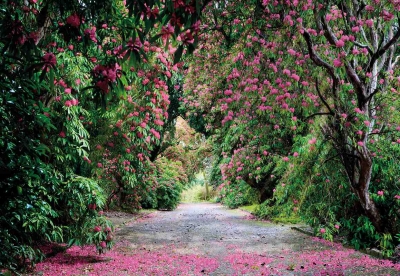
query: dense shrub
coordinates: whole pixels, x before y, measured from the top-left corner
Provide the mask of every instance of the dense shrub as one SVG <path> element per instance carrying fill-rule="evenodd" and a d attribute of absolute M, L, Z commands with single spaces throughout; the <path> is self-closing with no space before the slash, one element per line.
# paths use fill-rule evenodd
<path fill-rule="evenodd" d="M 172 210 L 176 208 L 180 202 L 183 186 L 187 184 L 188 179 L 185 173 L 182 169 L 182 163 L 179 161 L 171 161 L 165 157 L 161 157 L 155 161 L 155 165 L 157 173 L 154 179 L 154 186 L 152 189 L 148 189 L 141 197 L 140 202 L 143 208 L 156 208 L 162 210 Z"/>
<path fill-rule="evenodd" d="M 240 206 L 249 205 L 253 204 L 258 202 L 258 191 L 250 187 L 243 181 L 238 181 L 218 188 L 220 189 L 217 199 L 217 202 L 220 202 L 230 208 L 236 208 Z"/>
<path fill-rule="evenodd" d="M 322 140 L 313 145 L 308 144 L 310 137 L 299 138 L 294 145 L 299 154 L 298 158 L 293 158 L 288 162 L 277 161 L 277 165 L 273 175 L 279 179 L 272 198 L 261 204 L 255 215 L 265 218 L 276 220 L 296 221 L 296 218 L 301 218 L 314 228 L 315 234 L 331 240 L 338 235 L 345 237 L 347 243 L 358 249 L 377 246 L 381 248 L 384 254 L 388 256 L 392 254 L 395 246 L 400 242 L 393 233 L 399 233 L 399 191 L 395 184 L 394 179 L 399 179 L 400 175 L 395 168 L 398 146 L 389 142 L 380 151 L 380 155 L 376 159 L 372 178 L 375 184 L 372 193 L 372 197 L 381 210 L 385 210 L 383 218 L 385 222 L 384 233 L 379 233 L 372 224 L 368 217 L 360 214 L 362 209 L 354 195 L 347 192 L 350 188 L 344 172 L 335 162 L 336 153 L 334 148 Z"/>
<path fill-rule="evenodd" d="M 57 190 L 52 194 L 48 194 L 45 186 L 41 185 L 41 192 L 28 197 L 20 196 L 18 200 L 5 202 L 1 201 L 3 213 L 0 217 L 1 232 L 0 237 L 2 248 L 0 252 L 0 267 L 7 267 L 13 270 L 27 268 L 41 259 L 43 255 L 38 248 L 42 244 L 52 242 L 65 243 L 69 246 L 73 245 L 96 244 L 99 253 L 112 246 L 112 225 L 99 212 L 104 206 L 105 200 L 102 190 L 94 180 L 72 175 L 63 182 L 52 182 L 53 187 Z M 31 182 L 32 187 L 38 187 L 39 183 Z"/>

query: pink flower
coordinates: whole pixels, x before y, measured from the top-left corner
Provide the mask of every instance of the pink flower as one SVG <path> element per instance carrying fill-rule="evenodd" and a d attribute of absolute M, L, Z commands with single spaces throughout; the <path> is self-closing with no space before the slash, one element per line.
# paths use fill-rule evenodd
<path fill-rule="evenodd" d="M 67 94 L 71 94 L 71 88 L 65 88 L 64 92 Z"/>
<path fill-rule="evenodd" d="M 385 21 L 389 21 L 393 19 L 394 17 L 394 15 L 388 11 L 384 10 L 383 10 L 381 14 L 382 17 Z"/>
<path fill-rule="evenodd" d="M 316 138 L 315 139 L 314 137 L 307 142 L 311 145 L 312 145 L 316 143 Z"/>
<path fill-rule="evenodd" d="M 167 39 L 174 34 L 174 27 L 169 24 L 167 26 L 163 26 L 161 32 L 162 39 L 165 40 Z"/>
<path fill-rule="evenodd" d="M 334 59 L 333 64 L 335 67 L 340 67 L 344 64 L 342 62 L 339 58 L 335 58 L 337 59 Z"/>
<path fill-rule="evenodd" d="M 73 27 L 78 28 L 80 26 L 81 22 L 81 21 L 78 15 L 76 13 L 71 15 L 66 19 L 67 24 L 71 25 Z"/>
<path fill-rule="evenodd" d="M 64 105 L 67 107 L 71 107 L 72 105 L 71 101 L 67 100 Z"/>
<path fill-rule="evenodd" d="M 336 223 L 334 227 L 336 228 L 334 229 L 339 229 L 341 227 L 337 224 Z"/>
<path fill-rule="evenodd" d="M 105 248 L 106 248 L 106 243 L 107 242 L 104 241 L 100 242 L 99 246 L 100 244 L 100 247 Z"/>
<path fill-rule="evenodd" d="M 288 162 L 289 160 L 289 158 L 287 157 L 283 157 L 283 161 Z"/>
<path fill-rule="evenodd" d="M 370 12 L 373 11 L 374 11 L 374 7 L 370 5 L 366 5 L 365 10 Z"/>
<path fill-rule="evenodd" d="M 320 231 L 321 234 L 327 233 L 326 232 L 325 228 L 321 228 Z"/>
<path fill-rule="evenodd" d="M 385 193 L 381 190 L 377 192 L 378 196 L 383 196 L 384 194 Z"/>
<path fill-rule="evenodd" d="M 91 40 L 96 43 L 97 43 L 96 34 L 96 27 L 92 26 L 94 27 L 89 28 L 84 31 L 84 34 L 90 38 L 90 40 Z"/>
<path fill-rule="evenodd" d="M 357 143 L 360 147 L 364 146 L 364 143 L 362 141 L 358 141 Z"/>
<path fill-rule="evenodd" d="M 336 47 L 340 48 L 344 46 L 345 44 L 346 43 L 342 40 L 338 40 L 336 43 Z"/>
<path fill-rule="evenodd" d="M 373 28 L 374 22 L 372 19 L 369 19 L 365 21 L 365 24 L 369 27 L 371 28 L 372 26 Z"/>
<path fill-rule="evenodd" d="M 109 91 L 108 81 L 106 80 L 100 80 L 102 81 L 98 81 L 96 84 L 97 87 L 105 93 L 108 93 Z"/>
<path fill-rule="evenodd" d="M 99 226 L 95 226 L 93 230 L 95 232 L 100 232 L 101 231 L 101 227 Z"/>
<path fill-rule="evenodd" d="M 370 126 L 370 121 L 366 120 L 365 122 L 364 120 L 364 124 L 367 126 Z"/>
<path fill-rule="evenodd" d="M 59 137 L 64 138 L 66 137 L 66 135 L 64 131 L 62 131 L 59 133 Z"/>
<path fill-rule="evenodd" d="M 299 81 L 300 79 L 300 77 L 298 75 L 294 74 L 292 74 L 291 77 L 293 79 L 296 81 Z"/>
<path fill-rule="evenodd" d="M 294 152 L 293 155 L 295 157 L 297 157 L 299 155 L 298 152 Z"/>
<path fill-rule="evenodd" d="M 97 163 L 97 167 L 100 168 L 104 167 L 103 166 L 102 163 Z"/>
<path fill-rule="evenodd" d="M 50 53 L 46 53 L 42 58 L 45 64 L 45 66 L 54 66 L 58 63 L 57 62 L 55 55 L 53 53 L 49 52 Z"/>
<path fill-rule="evenodd" d="M 72 99 L 71 102 L 71 104 L 75 106 L 78 105 L 79 101 L 76 99 Z"/>

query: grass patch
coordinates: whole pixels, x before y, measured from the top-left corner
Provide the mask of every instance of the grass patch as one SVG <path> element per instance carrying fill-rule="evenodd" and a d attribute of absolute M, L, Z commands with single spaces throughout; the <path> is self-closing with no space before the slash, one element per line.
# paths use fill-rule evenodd
<path fill-rule="evenodd" d="M 200 184 L 196 184 L 187 189 L 182 192 L 181 198 L 181 202 L 186 203 L 191 203 L 200 202 L 204 201 L 204 198 L 202 198 L 198 195 L 200 195 L 203 193 L 203 189 L 205 192 L 205 188 L 204 186 Z"/>
<path fill-rule="evenodd" d="M 256 208 L 260 205 L 258 204 L 252 204 L 254 205 L 242 206 L 238 208 L 245 211 L 246 211 L 252 214 L 255 214 Z"/>
<path fill-rule="evenodd" d="M 270 219 L 272 222 L 277 223 L 290 224 L 294 224 L 301 223 L 302 221 L 299 217 L 295 217 L 291 216 L 292 217 L 274 217 Z"/>

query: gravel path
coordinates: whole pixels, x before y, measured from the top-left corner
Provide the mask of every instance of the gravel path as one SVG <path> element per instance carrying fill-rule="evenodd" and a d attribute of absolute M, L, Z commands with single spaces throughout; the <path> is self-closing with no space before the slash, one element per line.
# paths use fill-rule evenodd
<path fill-rule="evenodd" d="M 304 241 L 308 236 L 291 229 L 292 225 L 284 225 L 262 222 L 249 219 L 251 216 L 247 213 L 237 209 L 231 210 L 218 204 L 206 203 L 197 203 L 193 204 L 182 204 L 174 211 L 158 211 L 151 217 L 123 228 L 116 235 L 131 242 L 133 247 L 141 247 L 146 246 L 150 249 L 163 247 L 167 244 L 175 244 L 176 248 L 180 250 L 193 252 L 215 256 L 219 256 L 224 253 L 227 247 L 235 246 L 245 252 L 265 252 L 266 248 L 271 253 L 279 253 L 283 250 L 297 250 L 304 247 Z"/>
<path fill-rule="evenodd" d="M 150 252 L 158 252 L 168 250 L 179 256 L 184 256 L 190 254 L 210 258 L 218 262 L 218 267 L 207 273 L 207 270 L 202 270 L 205 274 L 216 275 L 388 275 L 399 275 L 399 270 L 397 270 L 388 262 L 383 263 L 350 249 L 313 238 L 292 229 L 293 225 L 283 225 L 257 221 L 250 219 L 248 213 L 238 210 L 230 210 L 218 204 L 206 203 L 197 203 L 195 204 L 181 204 L 176 210 L 165 212 L 159 211 L 139 220 L 121 227 L 116 234 L 117 239 L 128 241 L 126 247 L 134 251 L 143 250 Z"/>

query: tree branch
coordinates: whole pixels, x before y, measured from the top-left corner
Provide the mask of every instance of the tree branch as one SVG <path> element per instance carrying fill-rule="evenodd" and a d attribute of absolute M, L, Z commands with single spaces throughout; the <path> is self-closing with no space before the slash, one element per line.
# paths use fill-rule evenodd
<path fill-rule="evenodd" d="M 345 65 L 346 72 L 356 91 L 359 98 L 359 102 L 363 102 L 367 96 L 365 90 L 366 90 L 365 87 L 361 81 L 359 77 L 352 66 L 346 60 Z"/>
<path fill-rule="evenodd" d="M 334 115 L 334 112 L 333 112 L 328 104 L 322 95 L 319 88 L 319 83 L 317 78 L 315 79 L 316 83 L 316 89 L 319 96 L 321 100 L 326 107 L 329 111 L 329 114 Z"/>
<path fill-rule="evenodd" d="M 372 55 L 371 59 L 366 69 L 366 72 L 371 72 L 372 70 L 372 68 L 375 63 L 391 46 L 395 44 L 400 37 L 400 29 L 399 27 L 397 31 L 395 34 L 385 45 Z"/>
<path fill-rule="evenodd" d="M 309 120 L 311 118 L 316 116 L 323 115 L 325 115 L 331 116 L 335 115 L 329 112 L 319 112 L 315 113 L 305 118 L 305 121 Z"/>
<path fill-rule="evenodd" d="M 380 88 L 376 88 L 366 99 L 365 101 L 367 102 L 371 100 L 373 96 L 381 91 L 381 89 Z"/>
<path fill-rule="evenodd" d="M 360 42 L 354 41 L 353 40 L 353 44 L 361 48 L 366 48 L 368 50 L 369 54 L 371 54 L 372 56 L 373 52 L 372 49 L 367 45 L 361 44 Z"/>
<path fill-rule="evenodd" d="M 311 59 L 317 66 L 324 67 L 328 72 L 334 81 L 338 82 L 338 79 L 334 71 L 334 67 L 323 60 L 316 54 L 314 48 L 313 50 L 313 46 L 310 34 L 303 28 L 303 34 L 302 34 L 307 44 L 308 51 Z"/>

